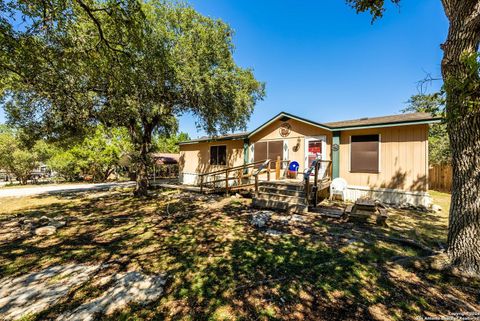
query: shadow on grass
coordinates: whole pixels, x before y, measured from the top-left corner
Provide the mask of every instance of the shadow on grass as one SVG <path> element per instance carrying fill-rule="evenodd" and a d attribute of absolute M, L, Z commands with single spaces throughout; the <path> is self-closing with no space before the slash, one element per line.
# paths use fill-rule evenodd
<path fill-rule="evenodd" d="M 411 319 L 428 311 L 445 314 L 460 309 L 445 297 L 445 292 L 452 291 L 452 281 L 435 274 L 422 275 L 391 264 L 390 259 L 395 256 L 419 254 L 414 250 L 380 240 L 373 234 L 394 235 L 398 232 L 387 229 L 321 220 L 312 215 L 307 221 L 286 225 L 275 224 L 270 227 L 286 233 L 275 238 L 249 225 L 250 211 L 241 200 L 233 200 L 222 207 L 214 207 L 197 195 L 160 190 L 157 195 L 137 200 L 126 193 L 116 193 L 98 198 L 83 197 L 75 202 L 35 208 L 17 214 L 31 217 L 63 215 L 68 219 L 67 226 L 51 237 L 24 237 L 0 245 L 0 275 L 17 275 L 44 268 L 53 264 L 76 263 L 105 263 L 110 265 L 97 276 L 131 270 L 139 270 L 148 274 L 166 273 L 169 277 L 165 295 L 159 301 L 148 304 L 132 304 L 126 309 L 100 319 L 117 320 L 194 320 L 366 320 Z M 95 285 L 94 281 L 76 289 L 56 305 L 31 319 L 38 320 L 53 318 L 99 295 L 112 284 Z M 463 292 L 459 296 L 467 300 L 473 299 Z"/>

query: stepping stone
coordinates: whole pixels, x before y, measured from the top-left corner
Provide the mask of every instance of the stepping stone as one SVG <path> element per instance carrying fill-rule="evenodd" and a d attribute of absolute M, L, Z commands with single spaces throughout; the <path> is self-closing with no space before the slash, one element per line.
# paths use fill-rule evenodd
<path fill-rule="evenodd" d="M 115 282 L 112 287 L 99 297 L 81 305 L 70 313 L 66 313 L 58 317 L 56 321 L 93 321 L 98 313 L 109 315 L 118 310 L 120 310 L 132 302 L 139 302 L 145 304 L 158 299 L 163 293 L 163 288 L 165 284 L 165 279 L 164 275 L 150 276 L 137 272 L 129 272 L 116 275 Z"/>
<path fill-rule="evenodd" d="M 35 234 L 39 236 L 46 236 L 55 234 L 57 229 L 55 226 L 44 226 L 35 229 Z"/>
<path fill-rule="evenodd" d="M 40 271 L 34 272 L 14 278 L 7 278 L 0 280 L 0 318 L 3 320 L 15 320 L 30 314 L 35 314 L 45 310 L 54 305 L 61 299 L 67 295 L 71 288 L 78 286 L 88 281 L 92 275 L 99 268 L 98 264 L 93 266 L 77 264 L 70 265 L 57 265 Z"/>

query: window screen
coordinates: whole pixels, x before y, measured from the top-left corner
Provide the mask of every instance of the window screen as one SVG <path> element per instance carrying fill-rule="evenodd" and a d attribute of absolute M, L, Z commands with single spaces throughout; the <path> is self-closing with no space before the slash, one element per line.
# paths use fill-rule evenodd
<path fill-rule="evenodd" d="M 268 157 L 271 161 L 271 168 L 274 169 L 276 168 L 276 161 L 278 156 L 280 156 L 280 160 L 284 161 L 283 160 L 283 141 L 270 141 L 272 142 L 268 142 Z"/>
<path fill-rule="evenodd" d="M 357 136 L 351 136 L 351 172 L 374 173 L 379 173 L 379 135 L 359 135 Z"/>
<path fill-rule="evenodd" d="M 270 141 L 268 142 L 258 142 L 254 144 L 254 162 L 262 161 L 270 158 L 271 162 L 270 168 L 275 169 L 277 156 L 280 156 L 280 159 L 283 160 L 283 141 Z M 261 165 L 256 165 L 259 166 Z"/>
<path fill-rule="evenodd" d="M 258 142 L 254 144 L 254 162 L 267 160 L 266 159 L 268 158 L 267 147 L 267 142 Z"/>
<path fill-rule="evenodd" d="M 213 165 L 226 165 L 226 147 L 227 146 L 224 145 L 220 146 L 211 146 L 210 149 L 210 164 Z"/>

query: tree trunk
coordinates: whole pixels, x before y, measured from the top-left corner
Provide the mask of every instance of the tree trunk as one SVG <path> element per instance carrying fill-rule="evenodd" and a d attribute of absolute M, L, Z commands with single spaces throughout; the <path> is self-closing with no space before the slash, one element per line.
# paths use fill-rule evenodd
<path fill-rule="evenodd" d="M 469 109 L 462 94 L 462 89 L 456 89 L 449 86 L 452 79 L 461 80 L 465 78 L 467 69 L 461 58 L 464 53 L 477 54 L 480 37 L 480 0 L 443 0 L 444 8 L 450 23 L 447 40 L 442 46 L 444 53 L 442 64 L 442 74 L 447 95 L 446 108 L 447 126 L 452 152 L 453 179 L 451 205 L 449 215 L 448 254 L 453 266 L 466 273 L 480 275 L 480 133 L 480 111 Z"/>
<path fill-rule="evenodd" d="M 148 193 L 148 184 L 149 186 L 148 177 L 148 159 L 149 143 L 143 142 L 141 146 L 139 160 L 137 165 L 136 186 L 134 193 L 135 196 L 146 196 Z"/>

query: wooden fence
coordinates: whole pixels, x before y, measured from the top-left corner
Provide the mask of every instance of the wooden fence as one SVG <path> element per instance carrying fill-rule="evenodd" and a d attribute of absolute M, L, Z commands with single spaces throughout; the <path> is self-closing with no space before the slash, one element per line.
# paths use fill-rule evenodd
<path fill-rule="evenodd" d="M 429 168 L 429 189 L 447 192 L 451 192 L 452 180 L 452 169 L 451 165 L 434 165 Z"/>

